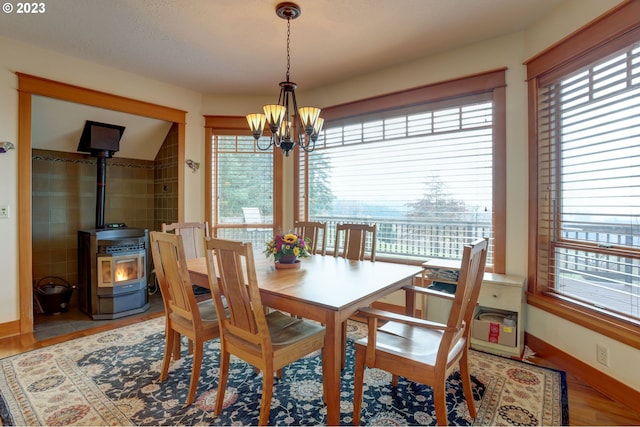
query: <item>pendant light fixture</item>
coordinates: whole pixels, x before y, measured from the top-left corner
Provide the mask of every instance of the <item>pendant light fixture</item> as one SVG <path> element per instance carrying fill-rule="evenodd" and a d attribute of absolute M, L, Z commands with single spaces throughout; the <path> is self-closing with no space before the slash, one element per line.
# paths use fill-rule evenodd
<path fill-rule="evenodd" d="M 267 150 L 274 146 L 279 147 L 287 157 L 297 143 L 304 151 L 313 151 L 315 143 L 322 128 L 324 120 L 318 116 L 321 110 L 315 107 L 305 106 L 298 108 L 295 92 L 297 87 L 296 83 L 290 81 L 290 22 L 301 15 L 301 9 L 296 3 L 284 2 L 276 5 L 276 15 L 287 21 L 287 56 L 286 81 L 280 82 L 280 92 L 277 104 L 268 104 L 263 107 L 264 113 L 253 113 L 246 116 L 251 131 L 255 139 L 257 147 L 261 150 Z M 266 123 L 271 134 L 268 146 L 264 147 L 259 142 Z"/>

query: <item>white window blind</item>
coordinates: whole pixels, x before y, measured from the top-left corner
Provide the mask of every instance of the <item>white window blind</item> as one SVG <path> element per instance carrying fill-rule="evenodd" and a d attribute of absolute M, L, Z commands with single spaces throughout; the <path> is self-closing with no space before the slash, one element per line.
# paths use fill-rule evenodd
<path fill-rule="evenodd" d="M 257 150 L 253 136 L 216 135 L 212 145 L 212 156 L 214 160 L 212 166 L 212 184 L 215 213 L 214 229 L 217 237 L 237 240 L 250 241 L 260 249 L 264 244 L 266 235 L 271 234 L 273 224 L 273 150 L 265 151 Z"/>
<path fill-rule="evenodd" d="M 329 228 L 328 246 L 332 245 L 336 222 L 374 223 L 378 224 L 377 255 L 424 256 L 460 259 L 462 246 L 475 238 L 492 236 L 493 105 L 488 96 L 483 101 L 475 99 L 442 106 L 425 105 L 421 108 L 412 107 L 410 112 L 394 111 L 351 119 L 347 122 L 327 126 L 314 151 L 301 156 L 300 171 L 307 179 L 300 182 L 300 211 L 304 213 L 304 202 L 308 203 L 309 219 L 328 222 Z"/>
<path fill-rule="evenodd" d="M 636 43 L 585 68 L 546 82 L 539 88 L 538 111 L 538 233 L 539 237 L 538 276 L 552 291 L 598 308 L 640 320 L 640 45 Z"/>

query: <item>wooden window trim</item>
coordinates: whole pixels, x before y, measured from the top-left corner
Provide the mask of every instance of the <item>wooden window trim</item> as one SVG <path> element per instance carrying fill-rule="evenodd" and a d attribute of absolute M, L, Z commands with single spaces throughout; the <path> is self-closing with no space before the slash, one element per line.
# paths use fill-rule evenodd
<path fill-rule="evenodd" d="M 496 88 L 505 87 L 505 75 L 506 67 L 494 70 L 454 79 L 373 97 L 333 106 L 323 108 L 322 115 L 325 119 L 325 123 L 379 111 L 391 110 L 408 106 L 428 103 L 478 93 L 488 92 Z"/>
<path fill-rule="evenodd" d="M 205 193 L 206 197 L 205 206 L 205 212 L 206 218 L 213 218 L 214 213 L 216 212 L 212 198 L 213 196 L 213 189 L 211 185 L 212 179 L 212 169 L 210 166 L 214 160 L 211 154 L 212 150 L 213 135 L 251 135 L 245 116 L 213 116 L 205 115 L 205 157 L 206 161 L 205 182 Z M 277 149 L 273 149 L 274 159 L 273 214 L 274 229 L 283 229 L 284 217 L 283 174 L 283 155 L 277 155 L 281 152 Z"/>
<path fill-rule="evenodd" d="M 529 127 L 529 226 L 528 293 L 527 300 L 528 304 L 640 350 L 640 328 L 635 322 L 609 314 L 549 292 L 545 283 L 539 283 L 536 264 L 538 248 L 537 226 L 538 222 L 537 153 L 537 109 L 538 87 L 540 79 L 552 79 L 571 70 L 576 70 L 627 45 L 640 37 L 640 0 L 627 0 L 534 57 L 524 63 L 527 67 Z"/>
<path fill-rule="evenodd" d="M 571 65 L 571 69 L 577 69 L 592 62 L 596 59 L 604 56 L 608 53 L 612 53 L 629 44 L 629 37 L 633 37 L 634 33 L 640 30 L 638 26 L 638 16 L 640 16 L 640 3 L 636 0 L 627 0 L 579 29 L 525 62 L 527 69 L 527 81 L 544 75 L 552 75 L 557 73 L 559 68 Z M 568 72 L 564 68 L 563 73 Z"/>
<path fill-rule="evenodd" d="M 468 97 L 476 94 L 491 93 L 494 111 L 493 130 L 494 135 L 493 160 L 493 193 L 494 231 L 494 247 L 492 272 L 504 274 L 506 267 L 506 184 L 506 68 L 497 69 L 423 86 L 324 108 L 322 114 L 326 123 L 347 122 L 353 117 L 392 110 L 409 108 L 414 105 L 441 102 L 446 103 L 458 97 Z M 305 212 L 300 212 L 300 179 L 306 179 L 306 167 L 304 175 L 300 173 L 300 153 L 297 149 L 294 154 L 295 167 L 294 172 L 294 218 L 301 219 L 308 217 L 308 202 L 303 203 Z"/>

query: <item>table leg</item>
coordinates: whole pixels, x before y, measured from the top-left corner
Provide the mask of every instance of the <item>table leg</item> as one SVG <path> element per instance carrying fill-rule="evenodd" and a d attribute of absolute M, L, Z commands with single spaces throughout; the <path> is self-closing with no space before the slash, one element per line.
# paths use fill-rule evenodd
<path fill-rule="evenodd" d="M 335 316 L 325 323 L 326 331 L 323 358 L 323 379 L 325 387 L 325 400 L 327 407 L 327 425 L 340 425 L 340 387 L 342 359 L 342 322 Z"/>

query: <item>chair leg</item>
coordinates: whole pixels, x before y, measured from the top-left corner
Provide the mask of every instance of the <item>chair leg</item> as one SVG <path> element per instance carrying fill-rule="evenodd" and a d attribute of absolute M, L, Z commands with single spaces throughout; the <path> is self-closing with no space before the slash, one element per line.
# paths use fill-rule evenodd
<path fill-rule="evenodd" d="M 181 338 L 180 334 L 174 332 L 175 336 L 176 336 L 174 340 L 173 347 L 173 360 L 176 361 L 180 359 L 181 355 Z"/>
<path fill-rule="evenodd" d="M 470 372 L 468 366 L 468 352 L 464 351 L 459 362 L 460 371 L 465 399 L 467 403 L 469 413 L 471 418 L 476 419 L 476 410 L 473 395 L 472 387 L 470 377 Z"/>
<path fill-rule="evenodd" d="M 259 417 L 259 425 L 268 425 L 269 419 L 271 399 L 272 399 L 274 378 L 273 371 L 269 370 L 265 370 L 263 373 L 263 386 L 261 404 L 260 412 Z"/>
<path fill-rule="evenodd" d="M 446 386 L 444 381 L 436 381 L 433 387 L 435 411 L 438 425 L 448 425 L 448 421 L 446 405 Z"/>
<path fill-rule="evenodd" d="M 179 360 L 181 355 L 180 352 L 180 339 L 178 336 L 178 339 L 174 342 L 172 352 L 173 356 L 173 360 L 175 361 Z M 165 315 L 165 337 L 167 336 L 169 329 L 169 322 Z"/>
<path fill-rule="evenodd" d="M 357 345 L 356 348 L 354 375 L 354 385 L 353 408 L 353 425 L 359 425 L 360 423 L 361 410 L 363 394 L 363 390 L 365 354 L 365 348 L 361 346 Z"/>
<path fill-rule="evenodd" d="M 165 381 L 167 377 L 173 351 L 174 345 L 175 335 L 175 331 L 169 328 L 166 328 L 165 333 L 165 346 L 163 359 L 160 378 L 161 382 Z"/>
<path fill-rule="evenodd" d="M 203 356 L 203 341 L 197 340 L 194 344 L 194 349 L 192 365 L 192 370 L 191 375 L 190 384 L 187 396 L 186 406 L 190 406 L 194 401 L 198 383 L 199 381 L 202 362 Z"/>
<path fill-rule="evenodd" d="M 224 398 L 228 376 L 230 360 L 230 354 L 224 348 L 221 348 L 220 365 L 218 388 L 215 407 L 214 411 L 214 415 L 219 415 L 223 409 Z"/>

